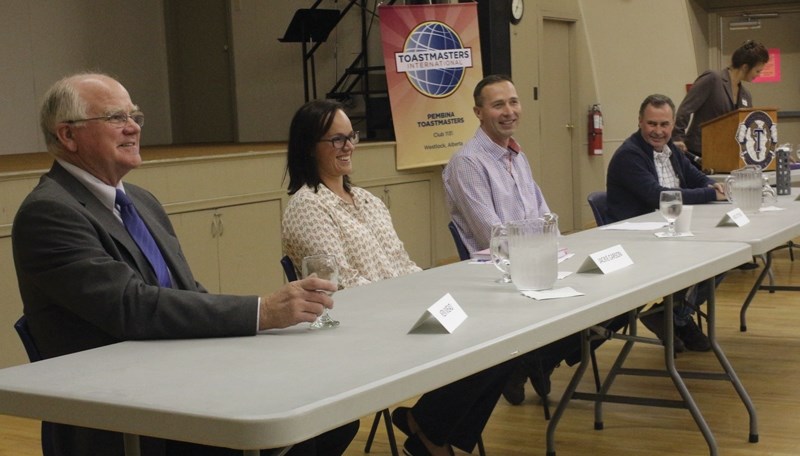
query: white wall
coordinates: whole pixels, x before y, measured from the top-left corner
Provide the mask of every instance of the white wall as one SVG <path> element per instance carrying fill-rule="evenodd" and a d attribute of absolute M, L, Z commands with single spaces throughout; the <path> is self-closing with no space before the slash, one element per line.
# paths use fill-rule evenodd
<path fill-rule="evenodd" d="M 602 105 L 605 123 L 604 140 L 607 145 L 606 150 L 612 151 L 637 128 L 638 109 L 642 100 L 649 94 L 660 93 L 670 96 L 677 105 L 685 95 L 685 82 L 694 80 L 698 73 L 689 12 L 685 1 L 643 0 L 580 0 L 598 91 L 598 100 Z M 610 160 L 611 154 L 605 154 Z"/>
<path fill-rule="evenodd" d="M 304 101 L 301 43 L 282 43 L 277 39 L 283 37 L 296 9 L 309 7 L 299 2 L 286 2 L 255 0 L 237 0 L 232 3 L 231 14 L 233 38 L 239 135 L 239 142 L 268 141 L 286 141 L 291 116 Z M 360 49 L 361 30 L 359 9 L 353 7 L 315 54 L 318 97 L 322 98 L 353 60 Z M 326 0 L 317 7 L 342 10 L 344 2 Z M 372 30 L 372 39 L 379 42 L 379 28 L 376 20 Z"/>
<path fill-rule="evenodd" d="M 0 0 L 0 59 L 3 63 L 3 70 L 0 74 L 0 98 L 3 102 L 0 108 L 0 154 L 22 153 L 44 151 L 45 147 L 38 129 L 38 107 L 44 92 L 51 84 L 65 75 L 84 70 L 97 70 L 117 75 L 147 115 L 147 129 L 143 139 L 144 144 L 164 144 L 171 143 L 166 55 L 162 0 L 121 1 L 67 0 L 52 1 L 42 0 Z"/>
<path fill-rule="evenodd" d="M 45 146 L 38 129 L 38 107 L 45 89 L 62 76 L 87 69 L 104 71 L 118 77 L 148 117 L 143 139 L 144 145 L 171 144 L 170 111 L 163 0 L 108 0 L 101 2 L 94 0 L 0 0 L 0 61 L 4 62 L 0 76 L 0 126 L 0 155 L 45 151 Z M 234 0 L 230 1 L 239 142 L 285 141 L 291 116 L 304 101 L 300 43 L 282 43 L 277 40 L 283 36 L 296 9 L 311 6 L 295 1 Z M 323 97 L 353 60 L 360 49 L 361 30 L 359 9 L 354 7 L 315 55 L 318 96 Z M 347 2 L 324 0 L 318 8 L 342 9 Z M 371 35 L 373 46 L 379 42 L 379 25 L 375 20 Z M 380 54 L 375 53 L 372 64 L 380 64 Z"/>

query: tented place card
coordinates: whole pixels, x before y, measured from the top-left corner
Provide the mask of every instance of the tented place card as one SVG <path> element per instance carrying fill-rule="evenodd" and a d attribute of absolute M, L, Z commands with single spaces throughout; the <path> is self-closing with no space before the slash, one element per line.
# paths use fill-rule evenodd
<path fill-rule="evenodd" d="M 747 225 L 750 221 L 749 219 L 739 207 L 726 213 L 717 225 L 718 227 L 725 226 L 736 226 L 741 227 Z"/>
<path fill-rule="evenodd" d="M 584 261 L 577 272 L 579 273 L 590 272 L 598 270 L 605 274 L 618 270 L 633 264 L 633 261 L 625 251 L 622 246 L 618 244 L 612 247 L 590 254 Z"/>
<path fill-rule="evenodd" d="M 448 333 L 452 333 L 456 328 L 466 320 L 467 316 L 463 310 L 457 303 L 453 297 L 448 293 L 427 309 L 423 315 L 419 318 L 409 331 L 409 333 L 414 331 L 428 321 L 434 322 L 439 326 L 445 329 Z"/>

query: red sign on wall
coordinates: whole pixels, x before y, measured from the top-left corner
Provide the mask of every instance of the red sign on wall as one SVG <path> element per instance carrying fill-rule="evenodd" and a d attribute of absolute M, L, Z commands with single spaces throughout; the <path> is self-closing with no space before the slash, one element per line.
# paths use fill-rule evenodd
<path fill-rule="evenodd" d="M 780 49 L 776 48 L 772 48 L 768 50 L 769 56 L 769 60 L 764 67 L 759 77 L 756 78 L 752 81 L 756 83 L 767 82 L 780 82 L 781 78 L 780 65 Z"/>

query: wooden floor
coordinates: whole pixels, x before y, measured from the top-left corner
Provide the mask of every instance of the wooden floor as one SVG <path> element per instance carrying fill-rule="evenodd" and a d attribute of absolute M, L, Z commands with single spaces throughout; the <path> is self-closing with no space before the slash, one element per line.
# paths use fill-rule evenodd
<path fill-rule="evenodd" d="M 730 271 L 718 290 L 718 339 L 752 398 L 758 413 L 760 442 L 755 444 L 748 443 L 748 415 L 730 383 L 704 380 L 687 380 L 687 384 L 711 428 L 719 445 L 719 455 L 757 455 L 800 456 L 800 361 L 800 292 L 759 292 L 748 313 L 748 332 L 739 332 L 738 315 L 741 303 L 759 271 Z M 575 400 L 566 411 L 556 435 L 556 447 L 558 456 L 651 455 L 671 454 L 690 455 L 708 455 L 708 447 L 687 410 L 666 409 L 607 403 L 604 408 L 604 431 L 593 431 L 594 414 L 592 404 Z M 531 387 L 527 385 L 527 399 L 521 406 L 511 406 L 500 400 L 483 435 L 488 456 L 544 455 L 546 422 Z M 39 425 L 36 421 L 0 416 L 0 456 L 24 456 L 41 454 L 38 439 Z M 669 379 L 662 378 L 619 378 L 611 392 L 648 392 L 666 398 L 679 398 Z M 775 254 L 776 281 L 780 284 L 791 283 L 800 285 L 800 250 L 797 262 L 789 262 L 787 250 Z M 656 346 L 639 346 L 634 349 L 627 365 L 631 367 L 663 367 L 663 350 Z M 717 364 L 712 353 L 683 353 L 677 357 L 678 369 L 701 370 Z M 370 415 L 362 419 L 359 434 L 346 453 L 350 456 L 363 454 L 364 444 L 372 419 Z M 557 400 L 574 370 L 561 366 L 553 374 L 553 400 Z M 601 371 L 611 364 L 621 343 L 611 340 L 597 352 Z M 381 425 L 370 455 L 390 455 L 385 432 Z M 580 388 L 588 391 L 593 387 L 588 377 Z"/>

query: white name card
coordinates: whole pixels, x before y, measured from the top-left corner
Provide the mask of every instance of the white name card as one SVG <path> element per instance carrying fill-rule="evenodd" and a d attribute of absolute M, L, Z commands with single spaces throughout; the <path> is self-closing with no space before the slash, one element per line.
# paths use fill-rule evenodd
<path fill-rule="evenodd" d="M 419 318 L 409 331 L 411 332 L 423 325 L 426 321 L 430 320 L 435 322 L 437 326 L 444 328 L 450 334 L 467 319 L 467 315 L 451 295 L 448 293 L 426 309 L 425 313 Z"/>
<path fill-rule="evenodd" d="M 614 246 L 589 255 L 584 261 L 577 272 L 579 273 L 595 271 L 599 269 L 604 274 L 609 273 L 623 268 L 632 265 L 633 261 L 620 244 Z"/>
<path fill-rule="evenodd" d="M 717 225 L 718 226 L 730 226 L 734 225 L 740 227 L 747 225 L 750 221 L 749 219 L 739 207 L 726 213 Z"/>

